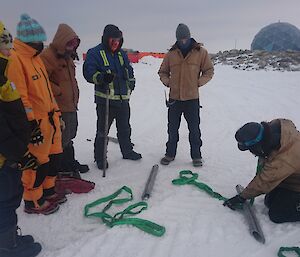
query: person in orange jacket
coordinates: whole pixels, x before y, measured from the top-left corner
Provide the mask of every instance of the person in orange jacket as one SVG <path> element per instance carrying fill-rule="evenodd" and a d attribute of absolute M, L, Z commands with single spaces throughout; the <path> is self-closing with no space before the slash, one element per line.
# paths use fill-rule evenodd
<path fill-rule="evenodd" d="M 55 192 L 55 180 L 58 170 L 58 166 L 60 155 L 62 151 L 60 125 L 59 118 L 60 112 L 54 98 L 47 73 L 46 69 L 39 55 L 43 49 L 43 42 L 46 41 L 46 35 L 44 30 L 38 22 L 26 14 L 23 14 L 20 21 L 17 26 L 17 36 L 14 42 L 14 49 L 12 50 L 11 63 L 8 70 L 8 76 L 15 84 L 20 93 L 31 128 L 31 136 L 30 143 L 28 147 L 31 153 L 35 155 L 39 161 L 40 165 L 36 170 L 28 169 L 23 172 L 22 179 L 24 187 L 24 192 L 23 196 L 25 204 L 25 213 L 50 214 L 58 210 L 60 204 L 67 200 L 65 195 L 60 195 Z"/>

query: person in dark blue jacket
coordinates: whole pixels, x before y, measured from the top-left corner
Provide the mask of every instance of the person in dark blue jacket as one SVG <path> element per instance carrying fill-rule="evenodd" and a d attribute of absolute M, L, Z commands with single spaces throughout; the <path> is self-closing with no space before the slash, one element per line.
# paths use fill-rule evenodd
<path fill-rule="evenodd" d="M 114 119 L 116 119 L 117 135 L 121 151 L 124 159 L 137 160 L 142 158 L 141 154 L 134 152 L 131 140 L 130 111 L 129 101 L 131 93 L 135 86 L 135 80 L 133 70 L 130 64 L 126 53 L 121 49 L 123 42 L 123 37 L 122 33 L 117 26 L 110 24 L 105 26 L 102 38 L 102 43 L 93 48 L 89 49 L 83 67 L 83 74 L 86 80 L 95 85 L 95 99 L 97 115 L 97 129 L 94 147 L 94 157 L 98 168 L 102 169 L 109 164 L 103 162 L 103 156 L 105 129 L 105 117 L 106 109 L 105 104 L 107 96 L 109 100 L 109 106 L 108 129 L 109 129 Z M 107 95 L 107 89 L 109 89 L 109 94 Z"/>

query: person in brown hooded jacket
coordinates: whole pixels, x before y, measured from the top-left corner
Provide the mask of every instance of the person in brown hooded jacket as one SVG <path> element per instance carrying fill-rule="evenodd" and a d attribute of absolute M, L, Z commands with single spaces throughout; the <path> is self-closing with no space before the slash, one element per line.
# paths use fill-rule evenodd
<path fill-rule="evenodd" d="M 236 209 L 239 204 L 243 203 L 248 199 L 258 196 L 262 194 L 266 194 L 265 199 L 265 204 L 269 209 L 269 216 L 272 221 L 276 223 L 300 221 L 300 133 L 297 129 L 292 121 L 285 119 L 276 119 L 269 122 L 250 122 L 245 124 L 236 132 L 235 137 L 238 143 L 238 148 L 242 151 L 248 150 L 254 155 L 259 157 L 257 169 L 257 174 L 244 190 L 238 195 L 224 202 L 224 205 L 232 209 Z"/>
<path fill-rule="evenodd" d="M 76 51 L 80 43 L 80 39 L 71 27 L 66 24 L 60 24 L 50 46 L 41 53 L 41 57 L 44 63 L 48 73 L 53 93 L 62 114 L 62 118 L 65 123 L 65 127 L 62 133 L 63 156 L 62 157 L 62 171 L 70 173 L 75 176 L 80 176 L 78 172 L 84 173 L 88 171 L 89 167 L 86 165 L 80 164 L 75 158 L 73 140 L 76 136 L 78 124 L 77 111 L 79 96 L 79 91 L 77 82 L 75 76 L 75 68 L 74 59 L 79 59 Z"/>

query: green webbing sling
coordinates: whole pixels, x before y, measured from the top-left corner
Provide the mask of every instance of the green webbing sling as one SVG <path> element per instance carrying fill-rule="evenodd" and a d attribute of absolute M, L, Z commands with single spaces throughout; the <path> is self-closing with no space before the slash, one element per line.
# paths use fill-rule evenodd
<path fill-rule="evenodd" d="M 300 257 L 300 248 L 298 247 L 280 247 L 280 248 L 277 255 L 279 256 L 277 257 L 287 257 L 282 253 L 285 252 L 294 252 Z"/>
<path fill-rule="evenodd" d="M 128 216 L 132 216 L 142 212 L 143 210 L 147 209 L 148 205 L 146 202 L 139 202 L 131 205 L 122 211 L 117 213 L 113 216 L 107 213 L 112 205 L 119 205 L 133 200 L 133 196 L 132 191 L 128 186 L 124 186 L 118 190 L 114 193 L 106 197 L 97 200 L 91 203 L 87 204 L 84 208 L 84 217 L 94 217 L 102 219 L 103 223 L 110 227 L 117 225 L 122 225 L 126 224 L 135 226 L 145 232 L 159 237 L 165 233 L 165 227 L 159 225 L 150 221 L 144 219 L 136 218 L 127 218 Z M 90 209 L 96 206 L 108 202 L 108 203 L 101 212 L 94 212 L 90 213 Z M 123 192 L 127 193 L 130 197 L 121 198 L 117 197 Z"/>
<path fill-rule="evenodd" d="M 181 170 L 179 174 L 180 178 L 172 180 L 172 183 L 175 185 L 182 185 L 189 184 L 194 185 L 199 188 L 199 189 L 204 191 L 213 197 L 223 201 L 226 201 L 228 198 L 223 197 L 222 195 L 218 193 L 213 191 L 209 186 L 204 183 L 197 181 L 198 175 L 197 173 L 193 173 L 192 171 L 188 170 Z"/>

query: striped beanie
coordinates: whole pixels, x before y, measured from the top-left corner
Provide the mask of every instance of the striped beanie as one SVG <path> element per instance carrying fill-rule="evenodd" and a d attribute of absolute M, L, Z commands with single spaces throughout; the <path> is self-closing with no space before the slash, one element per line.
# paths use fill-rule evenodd
<path fill-rule="evenodd" d="M 21 19 L 17 26 L 17 34 L 16 38 L 25 43 L 34 42 L 42 42 L 47 40 L 46 34 L 44 30 L 40 24 L 34 19 L 33 19 L 27 14 L 21 14 Z"/>
<path fill-rule="evenodd" d="M 0 49 L 11 49 L 12 47 L 12 36 L 9 31 L 5 28 L 4 24 L 0 21 Z"/>

